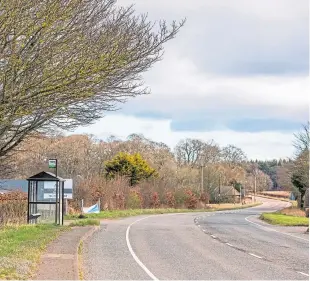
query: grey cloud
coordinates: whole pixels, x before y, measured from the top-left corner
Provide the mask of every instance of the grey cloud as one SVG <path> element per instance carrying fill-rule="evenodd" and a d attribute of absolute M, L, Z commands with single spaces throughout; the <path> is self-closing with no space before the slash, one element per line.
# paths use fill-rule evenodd
<path fill-rule="evenodd" d="M 193 2 L 187 0 L 171 1 L 146 1 L 142 0 L 130 1 L 122 0 L 120 4 L 136 3 L 136 7 L 139 12 L 148 12 L 150 19 L 165 19 L 169 20 L 187 17 L 187 23 L 178 36 L 167 45 L 167 52 L 177 52 L 183 57 L 189 57 L 203 71 L 215 74 L 228 75 L 285 74 L 297 73 L 307 75 L 309 68 L 309 28 L 308 1 L 303 0 L 259 1 L 255 0 L 239 1 L 219 1 L 197 0 Z M 254 6 L 253 10 L 249 10 L 250 6 Z"/>

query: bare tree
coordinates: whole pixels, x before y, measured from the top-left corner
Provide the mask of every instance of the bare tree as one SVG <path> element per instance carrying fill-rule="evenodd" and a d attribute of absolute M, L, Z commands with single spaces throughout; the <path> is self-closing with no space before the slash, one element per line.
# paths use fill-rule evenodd
<path fill-rule="evenodd" d="M 303 207 L 304 196 L 306 192 L 309 187 L 309 142 L 310 138 L 309 134 L 310 122 L 308 122 L 302 129 L 299 133 L 295 134 L 295 140 L 293 144 L 296 150 L 294 164 L 291 170 L 291 180 L 293 184 L 298 190 L 300 192 L 300 196 L 298 200 L 299 207 Z"/>
<path fill-rule="evenodd" d="M 294 133 L 295 139 L 293 143 L 293 144 L 296 150 L 296 156 L 300 155 L 303 151 L 307 150 L 309 151 L 310 133 L 310 122 L 306 123 L 308 124 L 304 124 L 302 130 L 295 134 Z"/>
<path fill-rule="evenodd" d="M 163 52 L 163 44 L 175 36 L 184 22 L 172 23 L 170 29 L 164 21 L 159 23 L 158 31 L 154 31 L 154 24 L 148 20 L 146 15 L 135 16 L 133 7 L 123 8 L 116 6 L 114 0 L 72 0 L 68 1 L 44 0 L 21 1 L 17 0 L 1 0 L 0 5 L 0 157 L 5 155 L 23 140 L 27 135 L 36 130 L 50 131 L 56 128 L 70 129 L 80 125 L 88 124 L 101 117 L 104 111 L 116 110 L 118 102 L 125 102 L 127 98 L 149 93 L 144 86 L 141 74 L 162 58 Z"/>
<path fill-rule="evenodd" d="M 196 139 L 191 139 L 187 138 L 189 139 L 182 140 L 176 145 L 175 149 L 175 153 L 177 161 L 180 166 L 187 165 L 194 167 L 195 166 L 199 165 L 199 161 L 203 152 L 204 146 L 205 148 L 205 144 L 203 141 Z"/>
<path fill-rule="evenodd" d="M 221 152 L 222 158 L 223 161 L 232 165 L 239 164 L 240 164 L 247 160 L 247 158 L 244 152 L 239 148 L 233 145 L 229 145 L 225 147 L 224 147 Z"/>
<path fill-rule="evenodd" d="M 204 166 L 211 163 L 215 163 L 219 162 L 220 158 L 221 152 L 219 145 L 214 142 L 214 140 L 209 140 L 211 141 L 204 142 L 202 150 L 200 154 L 200 164 Z"/>

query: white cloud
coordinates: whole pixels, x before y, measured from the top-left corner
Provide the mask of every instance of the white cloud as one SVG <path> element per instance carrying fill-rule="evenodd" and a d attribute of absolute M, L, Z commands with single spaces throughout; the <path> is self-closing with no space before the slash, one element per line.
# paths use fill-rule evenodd
<path fill-rule="evenodd" d="M 195 114 L 196 121 L 200 113 L 216 122 L 221 118 L 231 119 L 254 118 L 273 118 L 304 122 L 309 116 L 309 78 L 305 73 L 308 63 L 308 47 L 309 19 L 308 8 L 309 4 L 307 0 L 194 0 L 118 0 L 119 5 L 129 5 L 134 3 L 138 13 L 148 13 L 150 20 L 166 19 L 168 21 L 187 17 L 187 22 L 175 39 L 165 45 L 164 60 L 156 64 L 149 72 L 144 75 L 146 83 L 152 90 L 152 95 L 138 97 L 123 105 L 123 109 L 116 115 L 109 115 L 88 128 L 81 128 L 76 131 L 91 133 L 103 138 L 111 134 L 124 138 L 133 133 L 140 133 L 156 141 L 162 141 L 173 147 L 180 139 L 188 137 L 192 138 L 213 139 L 221 145 L 233 144 L 242 148 L 250 158 L 267 159 L 292 156 L 293 152 L 292 142 L 294 134 L 275 132 L 243 133 L 228 130 L 223 126 L 212 132 L 176 132 L 171 130 L 171 119 L 153 120 L 133 117 L 138 113 L 153 112 L 171 116 L 173 120 L 184 119 Z"/>
<path fill-rule="evenodd" d="M 167 53 L 165 59 L 154 67 L 150 72 L 145 75 L 145 79 L 152 91 L 152 95 L 144 96 L 131 100 L 124 107 L 125 111 L 129 113 L 134 113 L 139 108 L 146 110 L 168 113 L 174 116 L 200 110 L 208 111 L 213 116 L 222 115 L 224 111 L 227 117 L 277 118 L 284 119 L 289 119 L 304 123 L 309 101 L 309 77 L 299 76 L 219 76 L 201 72 L 192 61 L 186 58 L 182 58 L 176 54 L 171 53 Z"/>
<path fill-rule="evenodd" d="M 111 135 L 124 139 L 129 135 L 133 133 L 141 133 L 146 137 L 159 142 L 163 142 L 173 148 L 180 139 L 187 138 L 196 138 L 206 140 L 214 139 L 219 145 L 224 146 L 229 144 L 233 144 L 243 149 L 250 159 L 270 159 L 284 157 L 291 157 L 293 154 L 293 149 L 292 145 L 293 137 L 291 134 L 287 134 L 274 132 L 248 133 L 242 133 L 226 130 L 222 131 L 204 132 L 173 132 L 170 128 L 171 120 L 153 120 L 133 117 L 119 114 L 120 115 L 115 115 L 107 116 L 96 123 L 86 128 L 79 128 L 75 133 L 82 133 L 95 134 L 96 136 L 104 139 Z"/>

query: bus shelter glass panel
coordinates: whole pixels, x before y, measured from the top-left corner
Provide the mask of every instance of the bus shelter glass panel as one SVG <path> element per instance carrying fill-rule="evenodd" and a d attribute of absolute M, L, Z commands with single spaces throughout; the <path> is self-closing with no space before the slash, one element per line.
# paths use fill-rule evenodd
<path fill-rule="evenodd" d="M 64 180 L 58 177 L 51 173 L 43 172 L 39 174 L 28 179 L 28 223 L 50 223 L 63 224 L 63 202 Z M 46 177 L 49 180 L 45 180 Z"/>

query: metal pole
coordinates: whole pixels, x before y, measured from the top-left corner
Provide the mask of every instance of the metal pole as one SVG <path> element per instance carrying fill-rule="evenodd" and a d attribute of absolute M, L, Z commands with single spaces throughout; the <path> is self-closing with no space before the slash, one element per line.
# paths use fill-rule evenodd
<path fill-rule="evenodd" d="M 236 201 L 235 198 L 235 192 L 236 190 L 233 184 L 234 197 L 233 195 L 234 198 L 234 206 L 236 202 L 235 201 Z"/>
<path fill-rule="evenodd" d="M 58 195 L 59 197 L 58 192 L 58 183 L 56 180 L 56 191 L 55 206 L 55 223 L 58 224 Z"/>
<path fill-rule="evenodd" d="M 65 208 L 64 203 L 64 182 L 61 182 L 62 196 L 62 201 L 61 199 L 62 203 L 62 207 L 61 205 L 62 209 L 62 226 L 64 223 L 64 210 L 65 212 L 64 206 Z"/>
<path fill-rule="evenodd" d="M 29 179 L 28 181 L 28 202 L 27 217 L 27 222 L 29 225 L 30 211 L 30 203 L 29 203 L 31 198 L 30 195 L 31 189 L 31 185 L 32 183 Z"/>
<path fill-rule="evenodd" d="M 242 202 L 242 186 L 240 184 L 240 191 L 239 189 L 240 195 L 240 205 Z"/>

